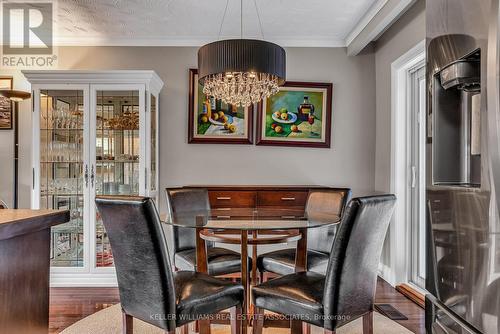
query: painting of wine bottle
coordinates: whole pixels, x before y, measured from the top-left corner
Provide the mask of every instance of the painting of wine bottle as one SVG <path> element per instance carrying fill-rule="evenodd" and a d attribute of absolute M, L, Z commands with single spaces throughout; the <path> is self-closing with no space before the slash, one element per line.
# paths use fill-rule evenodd
<path fill-rule="evenodd" d="M 332 100 L 332 92 L 333 88 L 331 83 L 286 82 L 278 93 L 263 100 L 259 105 L 257 127 L 257 145 L 289 146 L 326 148 L 330 147 Z"/>

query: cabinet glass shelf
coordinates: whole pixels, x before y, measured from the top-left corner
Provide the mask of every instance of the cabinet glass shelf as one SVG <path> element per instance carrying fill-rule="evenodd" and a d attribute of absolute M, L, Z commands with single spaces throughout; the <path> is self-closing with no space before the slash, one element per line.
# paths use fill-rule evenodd
<path fill-rule="evenodd" d="M 85 130 L 82 128 L 42 128 L 39 130 L 44 131 L 57 131 L 74 132 L 82 132 Z"/>
<path fill-rule="evenodd" d="M 139 163 L 139 161 L 137 160 L 96 160 L 97 163 Z"/>

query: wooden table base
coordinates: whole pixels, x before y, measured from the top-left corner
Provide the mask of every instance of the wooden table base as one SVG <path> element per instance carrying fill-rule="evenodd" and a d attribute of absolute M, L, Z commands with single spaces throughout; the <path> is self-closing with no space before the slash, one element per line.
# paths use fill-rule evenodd
<path fill-rule="evenodd" d="M 251 283 L 256 284 L 257 277 L 256 272 L 256 262 L 257 252 L 256 247 L 259 243 L 257 230 L 252 231 L 242 230 L 239 233 L 241 237 L 237 239 L 226 236 L 222 237 L 215 234 L 202 228 L 196 228 L 196 254 L 197 272 L 208 273 L 208 269 L 206 243 L 207 240 L 222 242 L 227 238 L 227 243 L 232 244 L 239 243 L 241 248 L 241 283 L 244 288 L 244 303 L 242 306 L 242 333 L 247 334 L 249 325 L 251 321 L 253 313 L 253 308 L 251 304 Z M 281 242 L 283 238 L 289 238 L 297 241 L 296 260 L 296 272 L 304 271 L 307 267 L 307 229 L 299 229 L 299 233 L 290 233 L 288 236 L 275 239 Z M 210 334 L 210 321 L 206 320 L 199 320 L 199 334 Z M 254 248 L 252 253 L 253 257 L 254 265 L 250 273 L 248 262 L 248 248 L 250 242 Z M 265 324 L 276 323 L 277 327 L 286 327 L 290 326 L 290 321 L 274 321 L 269 319 L 265 319 Z M 293 322 L 291 324 L 292 330 L 300 325 Z M 269 245 L 269 238 L 268 238 L 262 242 Z M 252 235 L 251 242 L 248 237 L 249 231 Z M 213 238 L 218 238 L 217 240 L 213 240 Z"/>

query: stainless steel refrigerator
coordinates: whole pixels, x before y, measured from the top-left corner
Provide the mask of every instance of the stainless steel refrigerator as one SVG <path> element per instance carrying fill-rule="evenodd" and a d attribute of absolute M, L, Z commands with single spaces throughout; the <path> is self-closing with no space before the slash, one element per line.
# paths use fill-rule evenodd
<path fill-rule="evenodd" d="M 427 244 L 426 289 L 430 292 L 426 297 L 426 333 L 454 333 L 458 334 L 481 333 L 495 334 L 500 333 L 500 224 L 499 216 L 500 193 L 500 97 L 499 0 L 427 0 L 426 5 L 427 87 L 427 117 L 426 182 L 427 222 L 426 240 Z"/>

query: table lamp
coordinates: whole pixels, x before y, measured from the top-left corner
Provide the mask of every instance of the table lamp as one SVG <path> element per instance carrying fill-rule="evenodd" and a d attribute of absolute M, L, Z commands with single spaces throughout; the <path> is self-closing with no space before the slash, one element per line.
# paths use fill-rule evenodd
<path fill-rule="evenodd" d="M 13 208 L 16 209 L 18 208 L 18 152 L 18 145 L 19 147 L 18 138 L 18 122 L 19 106 L 19 102 L 31 98 L 31 93 L 23 91 L 17 90 L 10 90 L 0 89 L 0 96 L 10 99 L 14 105 L 14 115 L 13 119 L 14 133 L 14 185 L 13 204 Z"/>

